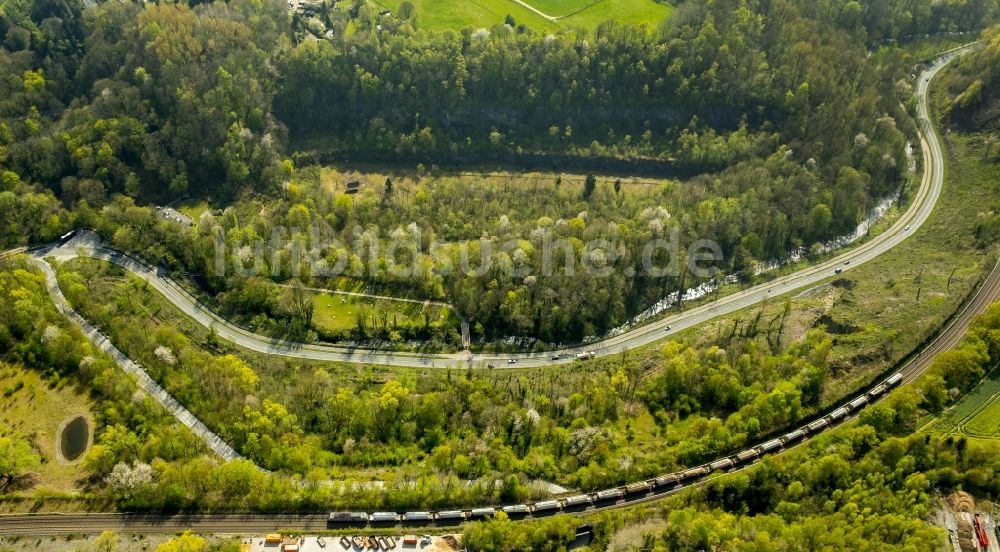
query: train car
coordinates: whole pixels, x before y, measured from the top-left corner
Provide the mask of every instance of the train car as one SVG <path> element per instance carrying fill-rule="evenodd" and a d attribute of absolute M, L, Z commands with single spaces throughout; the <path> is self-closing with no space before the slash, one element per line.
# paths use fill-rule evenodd
<path fill-rule="evenodd" d="M 903 377 L 902 373 L 897 372 L 890 377 L 886 380 L 886 384 L 890 387 L 894 387 L 903 381 Z"/>
<path fill-rule="evenodd" d="M 395 512 L 375 512 L 371 514 L 370 519 L 373 524 L 394 524 L 400 521 L 400 515 Z"/>
<path fill-rule="evenodd" d="M 669 486 L 675 484 L 678 480 L 678 476 L 675 474 L 665 474 L 667 475 L 660 476 L 655 479 L 655 487 L 659 488 Z"/>
<path fill-rule="evenodd" d="M 329 514 L 328 521 L 329 524 L 338 525 L 343 525 L 362 526 L 367 525 L 370 519 L 368 514 L 363 512 L 334 512 Z"/>
<path fill-rule="evenodd" d="M 878 385 L 868 392 L 868 395 L 873 398 L 875 398 L 883 394 L 886 390 L 887 384 L 883 383 Z"/>
<path fill-rule="evenodd" d="M 564 501 L 564 509 L 568 511 L 576 511 L 586 509 L 591 503 L 591 497 L 588 495 L 575 495 L 566 498 Z"/>
<path fill-rule="evenodd" d="M 728 470 L 736 463 L 730 458 L 725 458 L 714 462 L 709 465 L 709 469 L 712 471 Z"/>
<path fill-rule="evenodd" d="M 760 445 L 760 449 L 762 453 L 768 453 L 780 448 L 783 442 L 779 439 L 773 439 Z"/>
<path fill-rule="evenodd" d="M 824 417 L 807 425 L 806 427 L 809 432 L 816 432 L 821 430 L 827 427 L 830 423 Z"/>
<path fill-rule="evenodd" d="M 642 495 L 646 494 L 650 491 L 654 484 L 650 481 L 643 481 L 629 484 L 625 486 L 625 495 Z"/>
<path fill-rule="evenodd" d="M 855 410 L 859 409 L 864 406 L 868 403 L 869 399 L 867 395 L 863 395 L 856 398 L 849 403 L 850 410 Z"/>
<path fill-rule="evenodd" d="M 689 479 L 696 478 L 706 475 L 712 470 L 707 466 L 701 466 L 694 468 L 681 472 L 680 477 L 683 480 Z"/>
<path fill-rule="evenodd" d="M 435 514 L 435 517 L 438 524 L 446 525 L 453 524 L 458 524 L 465 520 L 465 514 L 461 511 L 440 511 Z"/>
<path fill-rule="evenodd" d="M 849 410 L 847 406 L 843 406 L 830 413 L 831 414 L 827 417 L 832 420 L 838 420 L 842 418 L 847 414 Z"/>
<path fill-rule="evenodd" d="M 538 502 L 532 505 L 531 510 L 533 515 L 536 516 L 552 515 L 558 513 L 561 506 L 558 500 L 550 500 L 546 501 Z"/>
<path fill-rule="evenodd" d="M 619 499 L 623 498 L 624 494 L 623 490 L 620 488 L 614 488 L 612 489 L 608 489 L 602 490 L 596 493 L 595 498 L 595 502 L 599 502 L 616 501 Z"/>
<path fill-rule="evenodd" d="M 402 521 L 405 523 L 411 523 L 415 522 L 419 523 L 423 523 L 434 520 L 433 514 L 431 512 L 421 511 L 417 511 L 415 512 L 407 512 L 402 515 Z"/>
<path fill-rule="evenodd" d="M 758 446 L 757 448 L 749 449 L 739 452 L 736 456 L 737 461 L 742 463 L 755 458 L 760 454 L 760 450 Z"/>
<path fill-rule="evenodd" d="M 496 512 L 495 508 L 489 507 L 485 507 L 479 508 L 472 509 L 467 517 L 471 520 L 474 519 L 483 519 L 488 517 L 492 517 Z"/>
<path fill-rule="evenodd" d="M 798 429 L 781 437 L 782 444 L 786 444 L 790 442 L 793 442 L 805 436 L 806 432 L 802 429 Z"/>
<path fill-rule="evenodd" d="M 523 504 L 513 505 L 504 506 L 500 509 L 511 519 L 521 519 L 527 516 L 530 512 L 528 506 Z"/>

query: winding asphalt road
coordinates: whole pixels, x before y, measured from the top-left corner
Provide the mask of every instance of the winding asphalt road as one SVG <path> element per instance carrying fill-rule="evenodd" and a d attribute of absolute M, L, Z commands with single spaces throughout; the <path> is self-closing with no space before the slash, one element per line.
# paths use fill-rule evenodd
<path fill-rule="evenodd" d="M 50 255 L 64 259 L 83 255 L 106 260 L 124 267 L 146 281 L 186 314 L 206 327 L 214 327 L 219 336 L 248 349 L 263 353 L 315 360 L 432 368 L 482 368 L 490 364 L 498 368 L 547 366 L 575 362 L 577 352 L 592 351 L 598 356 L 609 356 L 655 342 L 672 333 L 745 308 L 800 288 L 814 285 L 834 275 L 836 268 L 848 271 L 875 258 L 903 242 L 926 221 L 939 197 L 944 180 L 944 160 L 939 140 L 928 115 L 927 92 L 929 83 L 946 64 L 975 45 L 969 45 L 946 54 L 921 75 L 917 84 L 918 120 L 921 130 L 921 148 L 924 159 L 924 172 L 918 193 L 910 207 L 891 228 L 864 244 L 829 260 L 764 284 L 759 285 L 585 346 L 545 352 L 504 355 L 468 353 L 426 354 L 279 341 L 243 329 L 216 314 L 173 281 L 162 270 L 118 252 L 103 248 L 89 236 L 82 236 L 57 249 L 37 251 L 36 256 Z"/>
<path fill-rule="evenodd" d="M 316 360 L 412 367 L 445 368 L 482 368 L 491 364 L 498 368 L 511 367 L 536 367 L 575 362 L 576 353 L 592 350 L 598 356 L 610 356 L 655 342 L 674 332 L 701 324 L 711 319 L 737 311 L 797 289 L 814 285 L 833 276 L 837 268 L 848 271 L 877 257 L 903 242 L 925 222 L 934 208 L 943 186 L 944 160 L 939 140 L 928 115 L 928 85 L 935 75 L 953 59 L 976 45 L 971 44 L 947 53 L 921 75 L 917 84 L 918 120 L 921 130 L 921 145 L 925 169 L 919 190 L 910 207 L 891 228 L 866 243 L 830 260 L 769 282 L 727 296 L 720 299 L 585 346 L 540 353 L 523 353 L 504 355 L 468 353 L 426 354 L 279 341 L 243 329 L 216 314 L 173 281 L 162 270 L 93 242 L 93 236 L 82 236 L 57 249 L 34 252 L 37 256 L 52 255 L 63 259 L 83 255 L 106 260 L 126 268 L 147 282 L 185 313 L 206 327 L 214 327 L 219 336 L 247 349 L 263 353 Z"/>

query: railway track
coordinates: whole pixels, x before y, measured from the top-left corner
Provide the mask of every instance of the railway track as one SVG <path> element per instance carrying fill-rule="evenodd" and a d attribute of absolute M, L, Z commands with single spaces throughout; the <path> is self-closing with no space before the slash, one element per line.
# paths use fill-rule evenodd
<path fill-rule="evenodd" d="M 330 526 L 328 514 L 134 514 L 85 513 L 81 514 L 20 514 L 0 515 L 0 536 L 25 536 L 81 534 L 112 530 L 122 533 L 172 533 L 187 529 L 208 533 L 259 534 L 281 530 L 318 531 L 351 525 Z M 963 337 L 974 317 L 1000 298 L 1000 260 L 977 292 L 941 331 L 935 339 L 916 355 L 897 373 L 902 375 L 902 383 L 911 383 L 929 367 L 935 355 L 953 348 Z M 546 511 L 541 515 L 564 513 L 579 515 L 621 508 L 659 500 L 705 483 L 714 477 L 711 472 L 689 480 L 617 500 L 590 502 L 585 504 Z M 777 454 L 803 445 L 816 436 L 838 427 L 856 417 L 857 411 L 796 441 L 781 446 Z M 396 528 L 439 527 L 453 526 L 462 520 L 452 520 L 446 523 L 439 522 L 414 524 L 403 522 L 377 524 L 373 527 Z M 760 455 L 752 460 L 736 463 L 728 469 L 715 472 L 715 476 L 744 471 L 768 455 Z M 540 515 L 525 513 L 512 518 L 536 517 Z M 881 396 L 868 402 L 866 406 L 882 400 Z"/>
<path fill-rule="evenodd" d="M 983 282 L 976 294 L 958 313 L 939 334 L 939 336 L 913 357 L 901 371 L 904 377 L 904 383 L 909 383 L 913 381 L 923 373 L 937 354 L 951 349 L 956 346 L 965 334 L 970 324 L 976 315 L 984 311 L 989 305 L 1000 300 L 1000 259 L 992 271 Z"/>

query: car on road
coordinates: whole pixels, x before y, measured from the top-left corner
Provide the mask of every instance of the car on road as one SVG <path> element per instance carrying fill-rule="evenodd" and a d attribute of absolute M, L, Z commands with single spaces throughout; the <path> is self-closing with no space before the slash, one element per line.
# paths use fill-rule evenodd
<path fill-rule="evenodd" d="M 497 366 L 494 365 L 496 364 L 491 363 L 487 364 L 487 368 L 492 369 L 493 369 Z"/>
<path fill-rule="evenodd" d="M 909 231 L 911 227 L 910 225 L 907 225 L 904 227 L 904 231 Z"/>
<path fill-rule="evenodd" d="M 847 260 L 842 264 L 846 265 L 850 265 L 851 261 L 849 260 Z"/>
<path fill-rule="evenodd" d="M 517 359 L 515 358 L 511 358 L 506 362 L 509 364 L 515 364 L 517 361 Z"/>
<path fill-rule="evenodd" d="M 843 272 L 843 269 L 838 267 L 838 268 L 835 269 L 835 274 L 839 274 Z"/>
<path fill-rule="evenodd" d="M 581 352 L 576 355 L 576 360 L 588 360 L 594 358 L 596 355 L 596 353 L 592 351 L 584 351 L 586 352 Z"/>
<path fill-rule="evenodd" d="M 672 330 L 672 327 L 669 325 L 668 325 L 664 327 L 664 331 L 668 332 Z"/>
<path fill-rule="evenodd" d="M 555 354 L 551 356 L 551 360 L 555 361 L 561 359 L 561 355 L 557 354 Z"/>

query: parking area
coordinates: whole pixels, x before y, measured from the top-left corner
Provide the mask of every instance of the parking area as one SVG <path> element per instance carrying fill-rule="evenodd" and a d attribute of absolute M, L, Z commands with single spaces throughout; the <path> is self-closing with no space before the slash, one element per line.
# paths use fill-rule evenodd
<path fill-rule="evenodd" d="M 171 207 L 158 206 L 156 209 L 160 216 L 165 219 L 179 223 L 186 227 L 193 225 L 193 220 L 185 214 Z"/>

